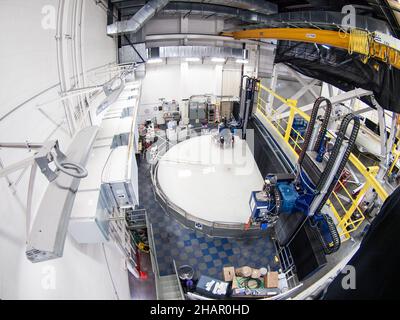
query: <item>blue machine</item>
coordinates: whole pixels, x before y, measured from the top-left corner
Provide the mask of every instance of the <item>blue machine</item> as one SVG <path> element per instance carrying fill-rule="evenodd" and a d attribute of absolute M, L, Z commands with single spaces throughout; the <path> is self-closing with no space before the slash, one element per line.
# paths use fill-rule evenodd
<path fill-rule="evenodd" d="M 252 223 L 260 223 L 261 228 L 265 229 L 269 226 L 273 226 L 278 218 L 279 214 L 291 214 L 295 211 L 299 204 L 302 209 L 303 207 L 301 197 L 294 184 L 295 176 L 291 175 L 268 175 L 265 180 L 263 191 L 256 191 L 251 193 L 250 206 L 252 213 L 251 219 Z"/>
<path fill-rule="evenodd" d="M 320 212 L 329 198 L 347 162 L 357 136 L 360 124 L 359 119 L 352 114 L 347 115 L 344 119 L 339 130 L 334 147 L 329 152 L 329 159 L 325 160 L 327 137 L 327 128 L 332 107 L 331 102 L 323 97 L 316 100 L 304 138 L 304 142 L 297 166 L 297 175 L 267 175 L 264 182 L 264 188 L 260 191 L 252 192 L 250 200 L 251 216 L 250 223 L 259 224 L 262 229 L 274 226 L 278 220 L 280 215 L 287 215 L 300 214 L 304 215 L 304 220 L 308 219 L 310 224 L 316 231 L 326 254 L 330 254 L 337 251 L 340 246 L 340 238 L 333 220 L 327 215 Z M 316 125 L 318 111 L 322 102 L 326 102 L 325 116 L 320 125 Z M 352 132 L 347 142 L 345 138 L 347 128 L 351 121 L 354 122 Z M 296 130 L 304 130 L 304 122 L 296 121 Z M 346 148 L 342 148 L 342 143 L 347 143 Z M 295 234 L 297 230 L 290 230 L 291 234 Z"/>
<path fill-rule="evenodd" d="M 296 116 L 293 121 L 293 123 L 292 128 L 298 132 L 301 136 L 304 136 L 305 132 L 306 132 L 308 123 L 304 118 Z M 292 131 L 293 135 L 291 136 L 294 138 L 298 137 L 296 133 Z"/>

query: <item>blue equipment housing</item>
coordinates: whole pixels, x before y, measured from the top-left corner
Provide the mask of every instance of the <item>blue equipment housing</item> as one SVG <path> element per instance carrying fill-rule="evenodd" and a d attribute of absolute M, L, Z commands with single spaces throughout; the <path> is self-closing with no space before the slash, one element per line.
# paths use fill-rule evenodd
<path fill-rule="evenodd" d="M 265 179 L 265 185 L 263 191 L 255 191 L 251 193 L 250 203 L 251 213 L 252 211 L 251 220 L 254 223 L 266 223 L 269 225 L 273 225 L 276 221 L 279 214 L 286 214 L 288 215 L 301 212 L 307 217 L 309 213 L 309 208 L 315 196 L 313 192 L 312 185 L 308 178 L 304 174 L 299 176 L 301 183 L 298 185 L 295 184 L 295 175 L 268 175 Z M 304 182 L 302 176 L 304 176 Z"/>
<path fill-rule="evenodd" d="M 250 206 L 252 212 L 251 219 L 251 223 L 259 223 L 262 230 L 265 230 L 275 224 L 280 214 L 289 215 L 296 213 L 304 214 L 304 218 L 309 217 L 310 207 L 315 197 L 318 193 L 315 191 L 315 187 L 305 172 L 301 171 L 299 178 L 295 183 L 295 177 L 284 177 L 268 175 L 265 180 L 265 185 L 263 191 L 255 191 L 251 193 Z M 340 241 L 334 222 L 329 216 L 318 212 L 309 218 L 310 224 L 313 228 L 323 247 L 327 255 L 337 250 L 335 248 Z"/>
<path fill-rule="evenodd" d="M 342 121 L 336 137 L 334 147 L 327 151 L 328 136 L 328 126 L 332 109 L 332 104 L 328 99 L 321 97 L 316 100 L 308 124 L 304 119 L 294 118 L 292 135 L 299 133 L 304 139 L 297 165 L 297 176 L 291 175 L 266 175 L 263 191 L 252 191 L 250 201 L 251 215 L 250 222 L 260 224 L 262 229 L 272 226 L 278 221 L 280 215 L 287 215 L 282 221 L 285 226 L 280 225 L 277 229 L 286 243 L 307 220 L 319 238 L 325 253 L 330 254 L 336 252 L 339 248 L 341 243 L 339 235 L 333 220 L 327 215 L 321 213 L 344 169 L 356 140 L 360 126 L 359 118 L 352 114 L 346 115 Z M 325 114 L 322 119 L 318 114 L 322 103 L 326 103 Z M 353 127 L 347 141 L 345 142 L 348 126 L 353 121 Z M 329 155 L 328 160 L 323 159 L 328 151 Z M 317 120 L 321 121 L 320 125 L 316 125 Z M 343 148 L 344 143 L 348 145 Z"/>
<path fill-rule="evenodd" d="M 287 214 L 291 214 L 292 213 L 294 208 L 295 208 L 296 202 L 299 197 L 299 195 L 294 186 L 294 185 L 287 182 L 281 182 L 277 184 L 277 188 L 280 194 L 281 198 L 281 213 Z"/>
<path fill-rule="evenodd" d="M 307 129 L 308 123 L 304 118 L 296 116 L 293 121 L 293 123 L 292 128 L 296 131 L 302 136 L 304 136 Z M 295 139 L 297 136 L 297 134 L 296 133 L 292 131 L 293 135 L 292 135 Z"/>

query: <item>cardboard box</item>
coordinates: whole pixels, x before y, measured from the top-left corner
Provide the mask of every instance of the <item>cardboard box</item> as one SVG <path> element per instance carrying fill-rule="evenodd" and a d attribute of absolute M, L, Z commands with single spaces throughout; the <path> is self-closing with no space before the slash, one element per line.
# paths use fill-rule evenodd
<path fill-rule="evenodd" d="M 234 280 L 235 274 L 235 268 L 233 267 L 224 267 L 223 270 L 223 275 L 224 281 L 228 282 L 232 282 Z"/>
<path fill-rule="evenodd" d="M 279 276 L 278 272 L 268 272 L 266 276 L 265 274 L 264 280 L 264 284 L 265 288 L 278 288 L 279 286 Z"/>

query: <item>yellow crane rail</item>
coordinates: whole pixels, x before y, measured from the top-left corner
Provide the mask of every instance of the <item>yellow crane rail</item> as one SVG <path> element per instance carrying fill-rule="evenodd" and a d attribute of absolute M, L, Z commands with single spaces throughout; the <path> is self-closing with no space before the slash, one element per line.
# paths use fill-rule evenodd
<path fill-rule="evenodd" d="M 366 61 L 371 57 L 389 64 L 400 70 L 400 52 L 392 47 L 376 42 L 372 33 L 363 30 L 353 29 L 348 32 L 343 30 L 338 31 L 324 30 L 308 28 L 262 28 L 260 29 L 253 29 L 237 31 L 225 33 L 223 35 L 232 37 L 236 39 L 270 39 L 294 41 L 326 45 L 342 49 L 348 50 L 350 54 L 357 53 L 364 55 Z"/>

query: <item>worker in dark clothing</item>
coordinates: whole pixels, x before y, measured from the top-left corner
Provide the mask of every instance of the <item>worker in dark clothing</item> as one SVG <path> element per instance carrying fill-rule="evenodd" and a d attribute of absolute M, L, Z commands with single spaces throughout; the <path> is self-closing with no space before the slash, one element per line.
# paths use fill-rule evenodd
<path fill-rule="evenodd" d="M 353 266 L 355 271 L 355 280 L 353 288 L 344 288 L 343 284 L 348 279 L 348 274 L 339 274 L 329 287 L 323 299 L 329 300 L 340 299 L 340 300 L 393 299 L 399 299 L 400 277 L 400 189 L 399 186 L 385 202 L 382 207 L 380 212 L 372 223 L 365 237 L 362 241 L 360 248 L 350 261 L 347 266 Z"/>

